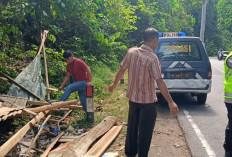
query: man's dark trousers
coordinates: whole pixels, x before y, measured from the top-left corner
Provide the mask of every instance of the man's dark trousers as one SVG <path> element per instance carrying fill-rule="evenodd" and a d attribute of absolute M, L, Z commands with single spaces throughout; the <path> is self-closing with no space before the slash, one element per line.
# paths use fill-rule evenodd
<path fill-rule="evenodd" d="M 226 155 L 224 156 L 228 157 L 232 157 L 232 104 L 228 103 L 225 103 L 226 107 L 227 107 L 228 115 L 228 124 L 225 131 L 225 139 L 224 148 L 226 152 Z"/>
<path fill-rule="evenodd" d="M 137 153 L 139 157 L 147 157 L 150 146 L 151 141 L 156 119 L 157 114 L 155 101 L 154 103 L 146 104 L 142 104 L 136 103 L 129 101 L 129 110 L 128 121 L 127 132 L 125 150 L 125 154 L 129 157 L 135 157 Z"/>

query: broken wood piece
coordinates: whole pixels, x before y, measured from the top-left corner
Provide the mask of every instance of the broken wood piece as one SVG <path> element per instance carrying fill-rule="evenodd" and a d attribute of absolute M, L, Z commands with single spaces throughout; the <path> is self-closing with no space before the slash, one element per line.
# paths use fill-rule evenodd
<path fill-rule="evenodd" d="M 26 104 L 29 105 L 27 104 L 34 105 L 42 106 L 46 105 L 50 105 L 50 103 L 46 102 L 42 102 L 38 101 L 28 100 Z"/>
<path fill-rule="evenodd" d="M 0 147 L 0 153 L 1 151 L 0 157 L 4 157 L 16 144 L 20 141 L 30 128 L 30 124 L 34 124 L 44 117 L 49 111 L 44 111 L 46 112 L 41 112 L 35 116 L 32 120 L 25 125 L 15 134 L 7 141 Z"/>
<path fill-rule="evenodd" d="M 58 92 L 58 89 L 52 88 L 47 88 L 48 91 Z"/>
<path fill-rule="evenodd" d="M 66 105 L 61 108 L 66 108 L 79 110 L 83 110 L 83 107 L 79 105 Z"/>
<path fill-rule="evenodd" d="M 9 80 L 4 77 L 0 77 L 1 80 L 7 81 Z"/>
<path fill-rule="evenodd" d="M 47 111 L 45 110 L 50 110 L 63 107 L 64 106 L 66 106 L 76 104 L 79 102 L 76 100 L 69 100 L 71 101 L 66 101 L 56 102 L 49 105 L 42 106 L 34 108 L 26 108 L 29 110 L 36 113 L 38 112 Z"/>
<path fill-rule="evenodd" d="M 73 111 L 72 110 L 68 111 L 58 122 L 57 124 L 59 131 L 60 129 L 60 125 L 59 125 L 61 121 L 62 121 Z"/>
<path fill-rule="evenodd" d="M 123 126 L 122 125 L 120 126 L 113 126 L 99 141 L 86 153 L 84 157 L 101 157 L 109 146 L 113 141 L 119 133 L 121 130 Z"/>
<path fill-rule="evenodd" d="M 13 79 L 7 75 L 0 71 L 0 74 L 6 78 L 12 83 L 19 87 L 23 90 L 30 94 L 36 98 L 40 100 L 45 101 L 45 100 L 35 94 L 31 91 L 21 85 L 15 81 L 13 80 L 15 79 Z"/>
<path fill-rule="evenodd" d="M 47 157 L 47 155 L 48 155 L 50 151 L 61 137 L 64 135 L 64 132 L 61 132 L 56 138 L 45 151 L 41 156 L 42 157 Z"/>
<path fill-rule="evenodd" d="M 9 103 L 16 107 L 21 108 L 23 107 L 18 105 L 17 104 L 18 101 L 16 100 L 19 100 L 15 98 L 16 102 L 14 103 L 6 100 L 2 100 L 0 97 L 0 101 Z M 22 110 L 25 111 L 25 112 L 35 116 L 37 114 L 33 112 L 28 110 L 25 108 Z M 11 100 L 11 99 L 10 98 L 10 100 Z"/>
<path fill-rule="evenodd" d="M 59 140 L 58 142 L 62 142 L 63 143 L 67 142 L 71 142 L 80 136 L 62 136 Z"/>
<path fill-rule="evenodd" d="M 30 152 L 31 148 L 33 147 L 35 143 L 42 131 L 44 126 L 47 122 L 51 116 L 52 115 L 48 115 L 48 116 L 45 120 L 40 127 L 40 128 L 37 134 L 33 140 L 31 144 L 26 153 L 26 157 Z"/>
<path fill-rule="evenodd" d="M 104 134 L 111 128 L 115 125 L 118 119 L 115 117 L 109 116 L 102 120 L 103 121 L 89 131 L 87 135 L 79 139 L 75 139 L 70 146 L 69 146 L 65 149 L 61 151 L 52 153 L 53 154 L 49 154 L 49 157 L 61 157 L 59 156 L 66 157 L 83 157 L 86 153 L 91 144 L 98 138 Z"/>
<path fill-rule="evenodd" d="M 49 153 L 49 157 L 51 153 L 52 154 L 60 151 L 68 147 L 71 143 L 72 142 L 68 142 L 61 144 L 56 148 Z M 54 155 L 54 157 L 55 157 L 55 156 Z"/>
<path fill-rule="evenodd" d="M 40 153 L 44 153 L 44 151 L 40 149 L 36 148 L 31 148 L 31 149 L 36 151 Z M 27 144 L 23 142 L 19 142 L 19 144 L 20 144 L 28 148 L 29 148 L 29 144 L 28 146 Z"/>
<path fill-rule="evenodd" d="M 58 136 L 56 134 L 43 127 L 43 132 L 41 134 L 45 133 L 44 132 L 52 136 Z M 32 124 L 30 125 L 34 128 L 38 128 L 40 126 L 36 124 Z M 49 118 L 48 122 L 50 120 Z"/>
<path fill-rule="evenodd" d="M 34 116 L 38 114 L 36 113 L 26 109 L 23 109 L 24 113 L 25 111 L 26 113 Z"/>
<path fill-rule="evenodd" d="M 72 142 L 67 142 L 63 144 L 61 144 L 56 148 L 49 153 L 49 157 L 51 153 L 53 157 L 53 154 L 56 154 L 56 152 L 65 151 L 68 146 L 72 144 Z M 75 140 L 77 141 L 82 138 L 88 134 L 88 132 L 85 132 L 85 133 L 78 136 L 75 136 Z M 68 136 L 62 136 L 61 138 L 64 138 Z M 60 141 L 61 139 L 58 140 Z"/>

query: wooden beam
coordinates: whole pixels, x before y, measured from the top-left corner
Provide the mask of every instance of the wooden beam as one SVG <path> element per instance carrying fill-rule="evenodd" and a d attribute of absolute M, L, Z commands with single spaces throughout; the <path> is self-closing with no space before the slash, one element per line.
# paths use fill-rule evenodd
<path fill-rule="evenodd" d="M 23 90 L 30 94 L 36 98 L 40 100 L 45 102 L 45 100 L 35 94 L 31 91 L 21 85 L 12 79 L 12 78 L 0 71 L 0 75 L 4 76 L 6 78 L 12 83 L 19 87 Z"/>
<path fill-rule="evenodd" d="M 101 157 L 109 146 L 117 136 L 121 130 L 123 126 L 122 125 L 120 126 L 113 126 L 113 128 L 106 133 L 91 149 L 86 153 L 84 157 Z"/>
<path fill-rule="evenodd" d="M 29 122 L 24 126 L 15 134 L 7 141 L 0 147 L 0 157 L 4 157 L 16 144 L 20 141 L 30 128 L 30 123 L 33 124 L 34 124 L 44 117 L 49 111 L 44 111 L 46 112 L 41 112 L 37 115 Z"/>
<path fill-rule="evenodd" d="M 38 112 L 47 111 L 45 110 L 50 110 L 63 107 L 63 106 L 74 105 L 72 104 L 76 104 L 79 102 L 76 100 L 72 100 L 68 101 L 64 101 L 52 103 L 51 105 L 47 105 L 34 108 L 26 108 L 29 110 L 36 113 Z"/>
<path fill-rule="evenodd" d="M 117 121 L 117 119 L 118 118 L 109 116 L 102 120 L 103 121 L 89 131 L 87 135 L 79 139 L 75 139 L 70 146 L 69 146 L 65 149 L 61 151 L 50 154 L 49 153 L 49 157 L 61 157 L 59 156 L 66 157 L 83 157 L 86 153 L 91 144 L 98 138 L 104 134 L 111 128 L 114 126 Z"/>
<path fill-rule="evenodd" d="M 48 155 L 50 151 L 61 137 L 64 135 L 64 132 L 61 132 L 56 138 L 45 151 L 41 156 L 42 157 L 47 157 L 47 155 Z"/>

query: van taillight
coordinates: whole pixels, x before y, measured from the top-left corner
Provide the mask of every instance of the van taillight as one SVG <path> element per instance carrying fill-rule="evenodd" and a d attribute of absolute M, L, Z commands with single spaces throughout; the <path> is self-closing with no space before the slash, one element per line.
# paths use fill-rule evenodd
<path fill-rule="evenodd" d="M 212 79 L 212 72 L 211 68 L 209 69 L 208 70 L 208 79 Z"/>

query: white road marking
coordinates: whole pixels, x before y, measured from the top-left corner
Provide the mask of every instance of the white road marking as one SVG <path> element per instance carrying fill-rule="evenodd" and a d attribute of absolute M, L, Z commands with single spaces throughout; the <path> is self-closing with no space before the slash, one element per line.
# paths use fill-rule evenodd
<path fill-rule="evenodd" d="M 189 112 L 185 110 L 184 109 L 184 114 L 185 114 L 187 118 L 195 132 L 200 141 L 201 141 L 203 148 L 205 148 L 206 151 L 209 157 L 216 157 L 216 155 L 212 148 L 210 146 L 207 142 L 197 125 L 193 122 L 191 115 L 189 115 Z"/>
<path fill-rule="evenodd" d="M 212 64 L 211 65 L 223 73 L 225 72 L 216 66 Z"/>

